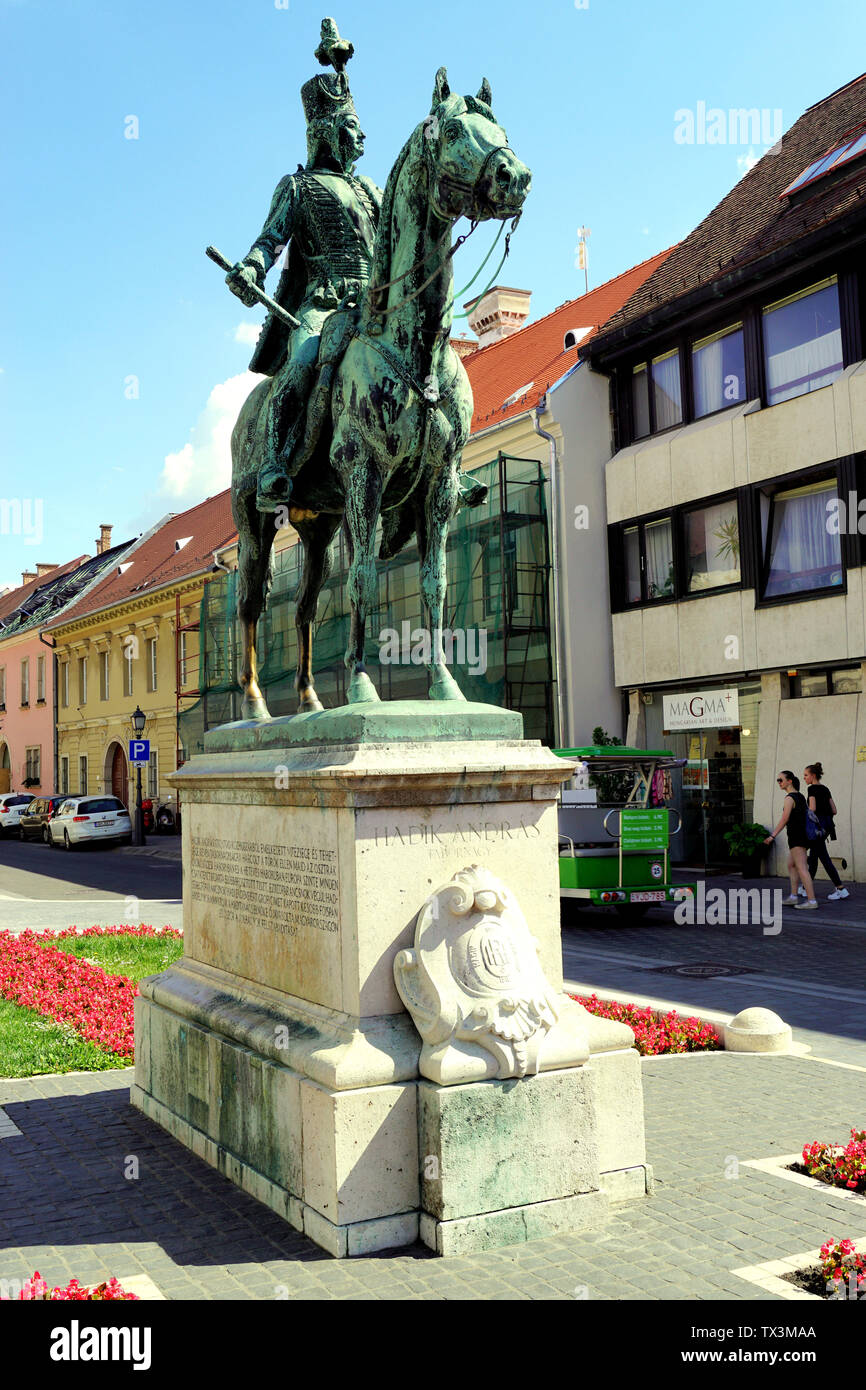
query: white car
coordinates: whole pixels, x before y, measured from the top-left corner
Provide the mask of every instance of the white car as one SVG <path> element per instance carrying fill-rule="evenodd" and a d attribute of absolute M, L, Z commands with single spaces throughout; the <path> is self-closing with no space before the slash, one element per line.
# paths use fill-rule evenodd
<path fill-rule="evenodd" d="M 18 833 L 20 817 L 23 811 L 34 799 L 33 794 L 8 792 L 0 796 L 0 838 L 5 834 Z"/>
<path fill-rule="evenodd" d="M 82 843 L 103 840 L 130 839 L 132 830 L 129 812 L 120 800 L 112 796 L 73 797 L 63 802 L 48 825 L 52 847 L 62 846 L 69 851 Z"/>

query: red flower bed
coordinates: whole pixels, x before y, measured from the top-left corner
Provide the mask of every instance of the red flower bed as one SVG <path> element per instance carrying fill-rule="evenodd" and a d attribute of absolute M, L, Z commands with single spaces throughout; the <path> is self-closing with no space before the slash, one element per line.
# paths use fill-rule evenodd
<path fill-rule="evenodd" d="M 125 976 L 109 975 L 101 968 L 61 950 L 39 943 L 77 935 L 182 936 L 173 928 L 165 927 L 160 932 L 149 926 L 119 927 L 91 927 L 79 933 L 74 927 L 60 931 L 24 932 L 18 935 L 0 932 L 0 996 L 20 1005 L 32 1008 L 58 1022 L 69 1024 L 84 1038 L 121 1057 L 133 1056 L 133 1001 L 138 992 L 137 986 Z"/>
<path fill-rule="evenodd" d="M 707 1050 L 720 1050 L 723 1043 L 712 1026 L 693 1017 L 682 1018 L 675 1009 L 662 1016 L 657 1015 L 649 1006 L 643 1007 L 614 1000 L 601 1000 L 594 993 L 588 997 L 571 996 L 592 1014 L 627 1024 L 635 1032 L 635 1047 L 641 1055 L 649 1056 L 667 1053 L 682 1053 Z"/>
<path fill-rule="evenodd" d="M 57 1286 L 50 1290 L 37 1270 L 30 1280 L 26 1280 L 18 1296 L 19 1301 L 139 1301 L 139 1296 L 124 1290 L 115 1278 L 91 1288 L 80 1285 L 77 1279 L 72 1279 L 67 1286 Z M 0 1294 L 0 1301 L 15 1301 L 11 1299 L 3 1299 Z"/>
<path fill-rule="evenodd" d="M 829 1291 L 832 1285 L 836 1286 L 837 1292 L 844 1296 L 843 1289 L 847 1284 L 849 1293 L 859 1292 L 861 1288 L 866 1287 L 866 1254 L 857 1254 L 854 1242 L 846 1238 L 837 1243 L 831 1238 L 821 1246 L 821 1268 L 826 1287 Z"/>
<path fill-rule="evenodd" d="M 804 1145 L 801 1161 L 809 1174 L 831 1185 L 866 1194 L 866 1130 L 858 1131 L 852 1128 L 850 1142 L 844 1147 L 819 1141 Z"/>

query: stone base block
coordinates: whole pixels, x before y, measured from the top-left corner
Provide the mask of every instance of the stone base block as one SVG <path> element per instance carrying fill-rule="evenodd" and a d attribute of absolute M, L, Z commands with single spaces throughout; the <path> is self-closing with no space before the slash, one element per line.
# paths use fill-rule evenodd
<path fill-rule="evenodd" d="M 631 1047 L 627 1050 L 593 1053 L 589 1070 L 593 1080 L 594 1104 L 598 1127 L 598 1154 L 599 1168 L 601 1175 L 646 1164 L 646 1150 L 641 1064 L 639 1054 Z"/>
<path fill-rule="evenodd" d="M 597 1229 L 604 1224 L 608 1210 L 608 1198 L 606 1192 L 594 1191 L 565 1198 L 528 1204 L 503 1210 L 444 1221 L 422 1212 L 420 1222 L 420 1239 L 440 1256 L 463 1256 L 499 1247 L 553 1236 Z"/>
<path fill-rule="evenodd" d="M 600 1185 L 592 1081 L 588 1067 L 576 1067 L 518 1079 L 496 1080 L 444 1087 L 428 1081 L 418 1083 L 419 1156 L 421 1167 L 421 1207 L 439 1222 L 515 1209 L 598 1190 Z"/>
<path fill-rule="evenodd" d="M 201 1027 L 142 996 L 136 1000 L 137 1060 L 131 1102 L 199 1156 L 333 1254 L 342 1255 L 407 1243 L 417 1238 L 419 1199 L 416 1091 L 415 1082 L 333 1091 L 225 1036 L 214 1027 Z"/>

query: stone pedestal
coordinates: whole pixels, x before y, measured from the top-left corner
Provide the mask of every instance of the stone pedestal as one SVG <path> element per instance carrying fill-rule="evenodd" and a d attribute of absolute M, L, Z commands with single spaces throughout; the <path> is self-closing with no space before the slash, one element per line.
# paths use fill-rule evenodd
<path fill-rule="evenodd" d="M 424 1238 L 440 1251 L 508 1241 L 571 1222 L 600 1220 L 608 1180 L 614 1196 L 634 1195 L 636 1184 L 611 1173 L 644 1170 L 642 1101 L 630 1029 L 586 1016 L 589 1064 L 521 1079 L 441 1088 L 419 1077 L 421 1038 L 395 987 L 394 960 L 413 946 L 415 922 L 426 899 L 467 865 L 479 862 L 505 882 L 530 922 L 544 976 L 554 992 L 562 988 L 557 861 L 556 791 L 571 767 L 534 742 L 523 741 L 520 715 L 483 705 L 392 702 L 215 729 L 205 736 L 205 749 L 170 779 L 182 798 L 185 956 L 165 973 L 142 982 L 136 1005 L 136 1071 L 132 1102 L 187 1146 L 337 1257 L 414 1242 L 423 1211 Z M 513 1178 L 489 1197 L 456 1195 L 470 1181 L 455 1147 L 460 1104 L 481 1105 L 489 1153 L 519 1152 Z M 630 1101 L 607 1129 L 601 1113 L 626 1082 Z M 524 1160 L 530 1142 L 544 1145 L 544 1168 L 558 1168 L 556 1182 Z M 437 1199 L 425 1176 L 424 1157 L 436 1156 L 444 1184 Z M 485 1204 L 504 1202 L 497 1219 L 479 1222 Z M 580 1119 L 571 1142 L 564 1128 Z"/>

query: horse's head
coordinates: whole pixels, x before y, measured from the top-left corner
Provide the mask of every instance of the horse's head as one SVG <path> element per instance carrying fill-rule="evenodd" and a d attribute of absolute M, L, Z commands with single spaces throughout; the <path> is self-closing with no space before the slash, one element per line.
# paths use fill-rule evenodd
<path fill-rule="evenodd" d="M 488 80 L 483 81 L 477 97 L 463 97 L 451 93 L 445 68 L 437 72 L 430 117 L 424 123 L 424 142 L 432 178 L 431 194 L 435 212 L 448 221 L 464 215 L 476 221 L 511 218 L 520 213 L 531 183 L 531 173 L 508 146 L 506 134 L 496 121 L 491 108 L 492 95 Z"/>

